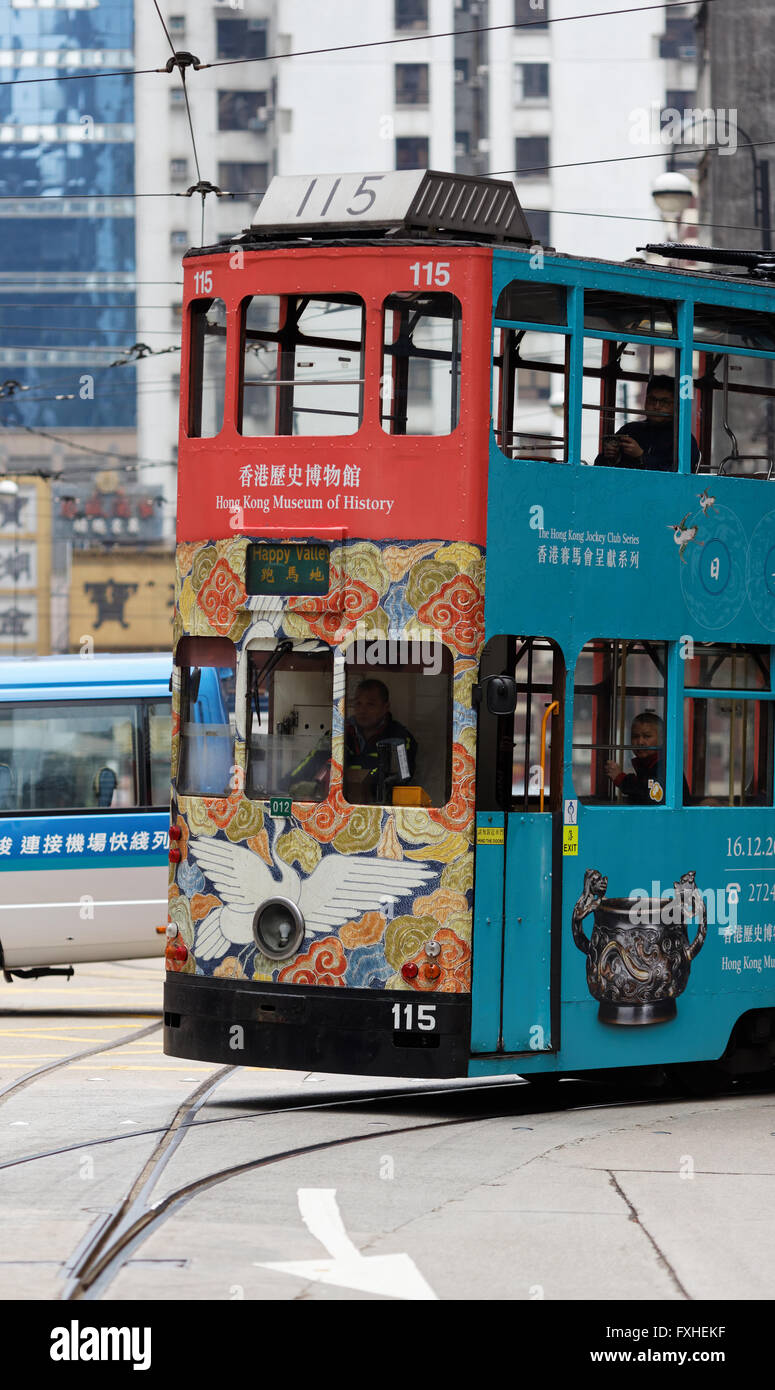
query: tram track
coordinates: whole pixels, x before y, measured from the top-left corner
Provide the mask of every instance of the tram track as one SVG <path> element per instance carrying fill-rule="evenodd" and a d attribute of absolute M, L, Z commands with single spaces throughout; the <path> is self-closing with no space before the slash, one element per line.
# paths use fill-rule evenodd
<path fill-rule="evenodd" d="M 649 1093 L 641 1097 L 605 1094 L 606 1088 L 591 1086 L 592 1094 L 567 1096 L 568 1103 L 557 1106 L 558 1092 L 548 1105 L 546 1095 L 535 1097 L 527 1080 L 420 1091 L 364 1094 L 344 1100 L 341 1096 L 315 1103 L 257 1111 L 245 1116 L 227 1116 L 193 1122 L 190 1117 L 235 1068 L 225 1068 L 222 1074 L 210 1078 L 183 1103 L 172 1125 L 159 1142 L 124 1200 L 70 1259 L 63 1301 L 91 1301 L 100 1298 L 139 1246 L 192 1199 L 229 1180 L 283 1163 L 372 1141 L 481 1123 L 516 1116 L 520 1108 L 486 1108 L 486 1113 L 451 1117 L 356 1133 L 294 1146 L 214 1170 L 172 1190 L 157 1203 L 143 1206 L 174 1149 L 190 1129 L 237 1120 L 267 1118 L 279 1115 L 328 1111 L 353 1106 L 421 1100 L 425 1103 L 466 1096 L 485 1101 L 490 1094 L 524 1089 L 532 1103 L 525 1107 L 528 1111 L 615 1108 L 622 1105 L 646 1105 L 686 1097 Z M 589 1083 L 578 1083 L 567 1088 L 575 1093 Z"/>
<path fill-rule="evenodd" d="M 159 1020 L 141 1029 L 137 1029 L 106 1042 L 72 1053 L 68 1056 L 35 1068 L 13 1081 L 0 1088 L 0 1106 L 12 1096 L 31 1085 L 40 1078 L 62 1069 L 84 1059 L 117 1049 L 144 1038 L 161 1029 L 163 1020 Z"/>

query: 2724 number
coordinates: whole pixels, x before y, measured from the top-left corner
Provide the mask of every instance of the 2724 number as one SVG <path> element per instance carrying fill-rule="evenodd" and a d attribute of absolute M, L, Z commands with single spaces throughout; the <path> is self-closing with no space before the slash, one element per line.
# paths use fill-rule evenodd
<path fill-rule="evenodd" d="M 418 1029 L 422 1031 L 433 1031 L 436 1027 L 436 1006 L 432 1004 L 419 1004 L 412 1002 L 402 1003 L 397 1001 L 392 1007 L 394 1029 L 398 1031 L 413 1031 Z"/>

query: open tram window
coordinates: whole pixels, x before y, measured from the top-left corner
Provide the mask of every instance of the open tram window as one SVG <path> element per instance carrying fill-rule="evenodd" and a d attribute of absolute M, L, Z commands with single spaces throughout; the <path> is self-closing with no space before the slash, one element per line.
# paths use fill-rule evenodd
<path fill-rule="evenodd" d="M 244 436 L 341 436 L 355 433 L 362 422 L 363 408 L 364 303 L 354 294 L 305 294 L 257 295 L 243 301 L 239 430 Z"/>
<path fill-rule="evenodd" d="M 221 299 L 193 300 L 189 306 L 190 364 L 187 432 L 189 437 L 212 437 L 219 433 L 223 425 L 226 352 L 226 307 Z"/>
<path fill-rule="evenodd" d="M 495 675 L 506 675 L 515 679 L 517 698 L 513 717 L 488 715 L 485 697 L 480 706 L 478 740 L 477 809 L 534 812 L 558 810 L 561 804 L 563 728 L 562 713 L 564 699 L 565 667 L 561 651 L 554 641 L 541 637 L 496 636 L 488 642 L 480 662 L 480 680 Z"/>
<path fill-rule="evenodd" d="M 323 801 L 328 793 L 330 779 L 333 696 L 333 656 L 331 648 L 322 644 L 315 649 L 293 649 L 289 643 L 255 646 L 248 649 L 247 686 L 247 765 L 246 792 L 248 797 L 261 800 L 276 796 L 288 796 L 297 801 Z"/>
<path fill-rule="evenodd" d="M 567 390 L 569 366 L 569 337 L 563 333 L 541 332 L 540 324 L 562 327 L 567 323 L 567 290 L 563 286 L 515 281 L 504 287 L 497 302 L 493 358 L 493 425 L 498 448 L 509 458 L 537 459 L 564 462 L 568 457 Z"/>
<path fill-rule="evenodd" d="M 140 744 L 139 711 L 134 702 L 98 702 L 65 705 L 3 704 L 0 711 L 0 808 L 5 811 L 109 810 L 140 806 L 142 794 L 138 752 Z"/>
<path fill-rule="evenodd" d="M 686 661 L 684 712 L 684 803 L 709 807 L 772 805 L 773 747 L 773 706 L 771 692 L 769 647 L 750 645 L 712 643 L 695 645 L 694 654 Z"/>
<path fill-rule="evenodd" d="M 443 293 L 394 293 L 385 301 L 381 398 L 381 424 L 385 433 L 405 435 L 445 435 L 451 433 L 460 420 L 461 305 L 455 295 Z"/>
<path fill-rule="evenodd" d="M 586 336 L 584 342 L 581 457 L 583 462 L 602 466 L 674 473 L 678 468 L 678 398 L 674 382 L 679 379 L 679 354 L 677 348 L 663 344 L 634 342 L 629 339 L 614 340 Z M 697 443 L 692 439 L 692 463 L 696 465 L 698 454 Z"/>
<path fill-rule="evenodd" d="M 757 354 L 775 353 L 775 316 L 742 309 L 697 304 L 695 308 L 693 373 L 694 383 L 694 427 L 699 438 L 703 462 L 698 471 L 728 476 L 747 477 L 767 480 L 775 477 L 775 359 Z"/>
<path fill-rule="evenodd" d="M 234 758 L 236 649 L 228 638 L 182 637 L 175 652 L 175 663 L 180 669 L 180 738 L 177 783 L 178 794 L 211 797 L 222 797 L 230 795 L 234 774 Z"/>
<path fill-rule="evenodd" d="M 441 807 L 450 800 L 452 771 L 452 696 L 453 662 L 450 650 L 442 644 L 426 638 L 393 640 L 375 636 L 347 650 L 345 684 L 345 733 L 343 785 L 344 798 L 352 804 L 378 804 Z"/>
<path fill-rule="evenodd" d="M 626 806 L 663 804 L 665 796 L 666 643 L 641 640 L 596 639 L 584 646 L 577 660 L 574 684 L 573 779 L 577 796 L 587 803 L 616 803 Z"/>

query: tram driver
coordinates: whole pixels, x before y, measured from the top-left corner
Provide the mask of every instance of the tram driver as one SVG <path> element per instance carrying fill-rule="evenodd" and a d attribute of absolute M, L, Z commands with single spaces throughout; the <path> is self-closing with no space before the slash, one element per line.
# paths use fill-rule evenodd
<path fill-rule="evenodd" d="M 373 802 L 378 804 L 388 802 L 391 786 L 411 783 L 414 775 L 418 746 L 417 741 L 408 729 L 393 717 L 390 707 L 390 691 L 383 681 L 368 677 L 359 683 L 353 695 L 350 716 L 345 720 L 344 741 L 344 790 L 346 798 L 357 803 Z"/>
<path fill-rule="evenodd" d="M 675 388 L 673 379 L 664 375 L 655 375 L 648 381 L 643 411 L 645 419 L 626 423 L 613 435 L 605 436 L 602 451 L 595 459 L 595 465 L 628 468 L 641 468 L 653 471 L 676 471 L 677 465 L 674 443 Z M 698 445 L 692 435 L 691 446 L 691 470 L 696 473 L 700 455 Z"/>

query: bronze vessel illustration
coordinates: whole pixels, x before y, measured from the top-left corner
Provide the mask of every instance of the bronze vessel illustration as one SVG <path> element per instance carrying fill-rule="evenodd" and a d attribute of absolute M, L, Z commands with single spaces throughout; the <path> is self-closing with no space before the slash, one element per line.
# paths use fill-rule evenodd
<path fill-rule="evenodd" d="M 573 942 L 587 956 L 587 982 L 591 995 L 599 1001 L 598 1019 L 608 1024 L 640 1026 L 668 1021 L 676 1015 L 676 999 L 686 988 L 692 962 L 704 943 L 707 927 L 707 911 L 693 871 L 686 873 L 674 885 L 675 897 L 604 898 L 609 880 L 595 869 L 585 871 L 583 891 L 572 912 Z M 581 921 L 594 911 L 594 924 L 589 941 L 585 935 Z M 698 925 L 693 941 L 689 943 L 687 923 L 695 918 Z"/>

